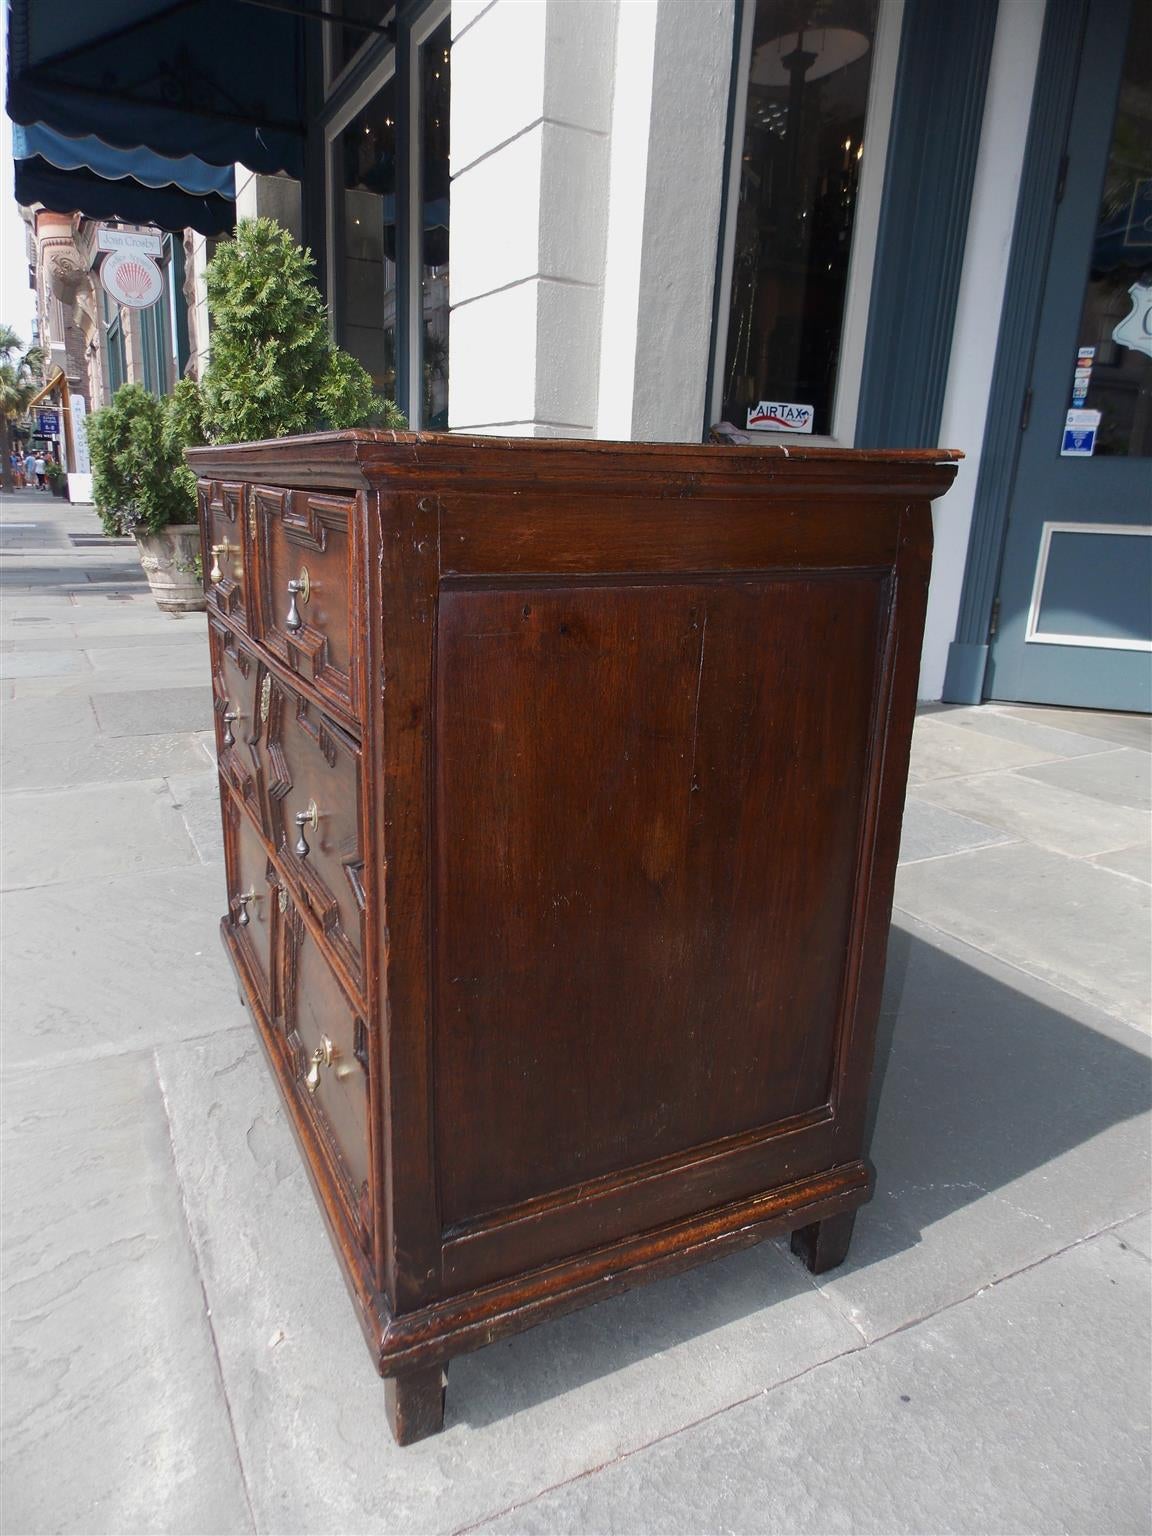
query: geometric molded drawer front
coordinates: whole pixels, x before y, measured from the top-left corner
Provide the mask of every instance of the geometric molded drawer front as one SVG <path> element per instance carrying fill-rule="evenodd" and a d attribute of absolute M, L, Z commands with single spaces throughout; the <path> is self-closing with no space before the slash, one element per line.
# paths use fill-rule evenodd
<path fill-rule="evenodd" d="M 322 696 L 327 707 L 355 721 L 358 717 L 358 642 L 351 612 L 356 588 L 351 566 L 356 500 L 259 486 L 251 491 L 257 538 L 261 605 L 259 636 L 264 644 Z"/>
<path fill-rule="evenodd" d="M 262 668 L 258 663 L 254 652 L 241 644 L 235 633 L 209 621 L 209 631 L 217 757 L 220 773 L 233 788 L 258 824 L 263 822 L 261 785 L 263 774 L 257 745 L 262 725 L 260 710 Z"/>
<path fill-rule="evenodd" d="M 225 849 L 228 880 L 229 917 L 235 940 L 244 953 L 257 978 L 260 1000 L 267 1013 L 272 1014 L 273 944 L 273 926 L 276 919 L 276 873 L 256 832 L 249 821 L 230 800 L 225 800 Z"/>
<path fill-rule="evenodd" d="M 210 608 L 242 628 L 248 629 L 248 591 L 247 570 L 251 551 L 244 511 L 244 485 L 201 481 L 196 489 L 202 528 L 202 538 L 209 555 L 202 574 Z"/>
<path fill-rule="evenodd" d="M 1152 526 L 1047 522 L 1043 525 L 1026 638 L 1031 643 L 1152 652 Z"/>
<path fill-rule="evenodd" d="M 294 1066 L 301 1104 L 312 1114 L 330 1150 L 338 1181 L 345 1193 L 362 1245 L 366 1243 L 369 1224 L 369 1146 L 367 1092 L 368 1048 L 364 1020 L 354 1012 L 307 928 L 289 906 L 284 975 L 284 1013 L 288 1050 Z"/>
<path fill-rule="evenodd" d="M 365 908 L 364 863 L 360 833 L 360 754 L 356 744 L 313 703 L 279 679 L 272 679 L 268 688 L 268 714 L 262 751 L 269 809 L 269 838 L 282 864 L 323 931 L 325 939 L 356 989 L 362 984 Z"/>

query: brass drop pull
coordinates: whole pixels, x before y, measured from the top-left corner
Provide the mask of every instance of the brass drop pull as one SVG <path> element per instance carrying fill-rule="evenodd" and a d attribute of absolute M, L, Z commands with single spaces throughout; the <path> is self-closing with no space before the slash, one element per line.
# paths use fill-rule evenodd
<path fill-rule="evenodd" d="M 310 1055 L 308 1072 L 305 1077 L 305 1084 L 310 1094 L 315 1094 L 319 1086 L 321 1067 L 331 1067 L 335 1054 L 333 1042 L 324 1034 L 321 1038 L 321 1045 Z"/>
<path fill-rule="evenodd" d="M 317 806 L 314 800 L 309 803 L 308 810 L 296 813 L 294 820 L 298 830 L 298 836 L 295 846 L 295 853 L 302 859 L 308 856 L 310 848 L 305 836 L 304 829 L 309 826 L 313 831 L 317 831 L 319 814 Z"/>
<path fill-rule="evenodd" d="M 237 924 L 241 927 L 248 926 L 250 921 L 248 909 L 248 903 L 256 899 L 256 893 L 254 887 L 250 887 L 247 891 L 237 896 L 235 902 L 237 909 Z"/>
<path fill-rule="evenodd" d="M 223 572 L 220 561 L 221 555 L 225 556 L 239 548 L 226 541 L 211 546 L 211 551 L 213 558 L 213 563 L 209 572 L 209 580 L 214 584 L 219 583 L 223 578 Z"/>
<path fill-rule="evenodd" d="M 242 718 L 240 713 L 233 709 L 226 708 L 222 718 L 225 724 L 225 728 L 222 740 L 224 746 L 232 748 L 235 744 L 235 738 L 232 731 L 232 723 Z"/>
<path fill-rule="evenodd" d="M 287 629 L 293 632 L 299 631 L 303 624 L 297 604 L 297 596 L 305 604 L 310 600 L 310 577 L 307 567 L 302 567 L 299 578 L 287 581 L 287 589 L 290 595 L 290 604 L 285 623 Z"/>

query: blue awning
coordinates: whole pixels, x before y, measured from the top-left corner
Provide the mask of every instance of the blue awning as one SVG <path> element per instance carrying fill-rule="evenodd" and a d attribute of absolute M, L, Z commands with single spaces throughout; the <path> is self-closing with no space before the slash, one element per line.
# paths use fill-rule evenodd
<path fill-rule="evenodd" d="M 235 225 L 234 168 L 211 165 L 189 154 L 174 160 L 141 148 L 128 150 L 111 147 L 94 136 L 70 138 L 42 125 L 12 125 L 16 198 L 24 204 L 41 204 L 54 212 L 81 212 L 94 219 L 118 218 L 130 222 L 154 223 L 173 231 L 190 227 L 210 237 L 229 232 Z"/>
<path fill-rule="evenodd" d="M 94 136 L 105 147 L 124 150 L 145 148 L 156 155 L 177 160 L 192 152 L 198 161 L 222 167 L 240 163 L 260 172 L 303 175 L 305 132 L 305 17 L 244 0 L 9 0 L 7 111 L 16 124 L 41 125 L 74 140 Z"/>
<path fill-rule="evenodd" d="M 198 197 L 214 194 L 230 200 L 235 196 L 234 167 L 213 165 L 190 154 L 174 158 L 159 155 L 145 148 L 123 149 L 108 145 L 93 135 L 73 139 L 42 124 L 25 125 L 13 124 L 13 159 L 19 161 L 36 157 L 61 170 L 85 170 L 110 181 L 129 178 L 149 188 L 174 187 Z"/>

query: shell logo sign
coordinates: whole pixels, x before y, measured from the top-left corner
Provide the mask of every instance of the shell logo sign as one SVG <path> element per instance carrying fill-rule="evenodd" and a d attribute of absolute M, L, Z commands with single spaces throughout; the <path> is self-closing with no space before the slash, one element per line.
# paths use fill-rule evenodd
<path fill-rule="evenodd" d="M 104 258 L 100 275 L 102 284 L 106 292 L 119 303 L 135 309 L 149 308 L 162 296 L 164 285 L 160 270 L 150 258 L 129 248 L 110 251 Z"/>

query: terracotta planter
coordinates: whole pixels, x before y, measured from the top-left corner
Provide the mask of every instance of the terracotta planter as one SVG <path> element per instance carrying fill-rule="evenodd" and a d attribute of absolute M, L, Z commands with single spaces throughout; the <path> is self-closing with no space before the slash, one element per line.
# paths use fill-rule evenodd
<path fill-rule="evenodd" d="M 154 534 L 136 534 L 141 563 L 158 606 L 164 612 L 203 611 L 206 605 L 199 572 L 200 538 L 198 524 L 171 525 Z"/>

